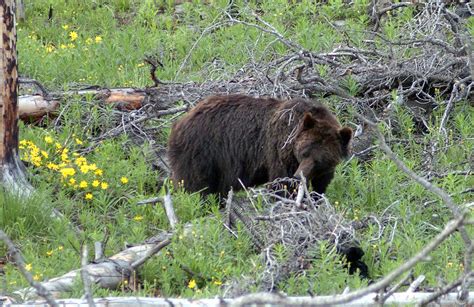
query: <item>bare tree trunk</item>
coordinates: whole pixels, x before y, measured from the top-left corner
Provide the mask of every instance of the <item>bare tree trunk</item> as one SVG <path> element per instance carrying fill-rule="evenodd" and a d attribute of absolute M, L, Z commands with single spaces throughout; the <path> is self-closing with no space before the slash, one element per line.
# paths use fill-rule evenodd
<path fill-rule="evenodd" d="M 7 189 L 24 194 L 29 194 L 32 190 L 25 176 L 24 168 L 19 158 L 18 151 L 18 101 L 17 82 L 18 78 L 17 65 L 16 36 L 14 6 L 14 0 L 2 0 L 0 4 L 0 105 L 0 172 L 1 182 Z"/>
<path fill-rule="evenodd" d="M 25 14 L 24 1 L 22 0 L 17 0 L 16 3 L 16 15 L 18 20 L 24 20 L 25 18 Z"/>

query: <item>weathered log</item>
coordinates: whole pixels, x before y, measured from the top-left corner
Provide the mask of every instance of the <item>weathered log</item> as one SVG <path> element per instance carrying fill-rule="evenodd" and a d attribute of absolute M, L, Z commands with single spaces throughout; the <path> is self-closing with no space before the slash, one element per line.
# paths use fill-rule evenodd
<path fill-rule="evenodd" d="M 232 299 L 224 299 L 220 298 L 208 299 L 162 298 L 134 297 L 107 297 L 94 299 L 94 302 L 97 307 L 122 306 L 217 306 L 240 306 L 254 304 L 270 304 L 307 306 L 329 301 L 333 296 L 297 297 L 285 297 L 279 294 L 267 293 L 256 293 Z M 414 305 L 429 297 L 433 293 L 411 293 L 403 292 L 401 293 L 395 293 L 387 299 L 386 304 L 403 305 Z M 343 304 L 345 306 L 381 306 L 377 300 L 377 294 L 369 294 L 351 302 Z M 457 297 L 457 293 L 450 293 L 438 298 L 437 303 L 442 306 L 459 304 Z M 61 305 L 88 306 L 86 299 L 62 299 L 56 301 Z M 12 303 L 10 306 L 46 306 L 46 302 L 36 301 L 19 304 Z M 465 305 L 474 304 L 474 292 L 471 292 L 470 298 Z"/>
<path fill-rule="evenodd" d="M 19 117 L 24 121 L 36 120 L 46 115 L 53 115 L 58 109 L 60 105 L 60 100 L 65 97 L 73 95 L 81 95 L 79 96 L 91 95 L 100 100 L 108 104 L 113 104 L 118 110 L 127 111 L 136 110 L 142 107 L 147 94 L 142 89 L 124 88 L 118 88 L 116 89 L 91 89 L 75 91 L 69 91 L 57 93 L 50 96 L 54 98 L 48 98 L 41 95 L 24 95 L 19 97 Z"/>
<path fill-rule="evenodd" d="M 145 244 L 137 246 L 131 247 L 100 262 L 88 264 L 82 268 L 86 271 L 91 283 L 103 288 L 112 289 L 116 289 L 124 280 L 128 280 L 132 272 L 132 264 L 137 261 L 146 256 L 152 251 L 156 251 L 157 245 L 166 246 L 165 244 Z M 74 287 L 81 274 L 81 269 L 76 269 L 61 276 L 42 283 L 42 286 L 52 293 L 57 294 L 64 292 L 70 292 Z M 36 290 L 30 287 L 15 292 L 15 294 L 20 296 L 22 299 L 27 300 L 35 299 L 37 297 Z M 169 240 L 165 243 L 169 244 Z"/>
<path fill-rule="evenodd" d="M 37 119 L 52 113 L 57 110 L 59 105 L 59 101 L 55 100 L 46 100 L 43 96 L 39 95 L 26 95 L 19 97 L 19 115 L 20 119 L 24 121 L 28 121 L 33 119 Z"/>
<path fill-rule="evenodd" d="M 131 88 L 115 88 L 111 89 L 103 88 L 87 88 L 81 90 L 52 93 L 51 96 L 56 97 L 65 97 L 75 95 L 83 96 L 88 95 L 94 96 L 96 99 L 104 101 L 106 103 L 115 104 L 119 110 L 135 110 L 141 108 L 145 99 L 147 95 L 145 90 L 141 89 Z"/>

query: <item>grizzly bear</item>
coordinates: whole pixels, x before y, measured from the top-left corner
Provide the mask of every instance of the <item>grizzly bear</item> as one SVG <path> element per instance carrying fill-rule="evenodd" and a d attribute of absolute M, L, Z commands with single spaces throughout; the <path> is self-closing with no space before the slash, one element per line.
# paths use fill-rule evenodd
<path fill-rule="evenodd" d="M 315 192 L 323 194 L 334 175 L 336 165 L 349 154 L 349 146 L 352 136 L 352 129 L 341 126 L 335 117 L 325 106 L 318 102 L 302 99 L 281 100 L 270 98 L 256 98 L 243 95 L 228 95 L 226 96 L 211 96 L 201 101 L 186 115 L 173 125 L 168 145 L 168 156 L 172 172 L 172 179 L 175 184 L 182 184 L 188 192 L 200 191 L 204 194 L 217 193 L 223 196 L 227 194 L 230 188 L 238 190 L 248 186 L 256 186 L 283 177 L 298 177 L 302 174 L 311 184 Z"/>

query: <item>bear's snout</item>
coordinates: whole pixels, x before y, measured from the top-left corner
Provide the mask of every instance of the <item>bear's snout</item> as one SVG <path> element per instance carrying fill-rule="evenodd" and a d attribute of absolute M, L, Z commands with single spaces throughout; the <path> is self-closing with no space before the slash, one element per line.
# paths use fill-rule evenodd
<path fill-rule="evenodd" d="M 303 160 L 298 167 L 298 168 L 293 175 L 293 177 L 299 180 L 303 179 L 302 178 L 302 176 L 306 178 L 310 177 L 314 164 L 312 161 L 308 160 Z"/>

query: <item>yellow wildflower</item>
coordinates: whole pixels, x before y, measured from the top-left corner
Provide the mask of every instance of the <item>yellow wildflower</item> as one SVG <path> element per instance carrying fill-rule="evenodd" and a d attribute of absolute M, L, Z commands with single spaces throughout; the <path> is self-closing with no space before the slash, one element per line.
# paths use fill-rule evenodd
<path fill-rule="evenodd" d="M 58 248 L 59 251 L 62 251 L 64 248 L 61 244 Z"/>
<path fill-rule="evenodd" d="M 137 215 L 132 219 L 135 221 L 139 221 L 143 220 L 143 216 L 139 215 Z"/>
<path fill-rule="evenodd" d="M 97 167 L 95 163 L 91 163 L 93 164 L 89 164 L 89 170 L 94 171 L 98 168 Z"/>
<path fill-rule="evenodd" d="M 54 170 L 58 170 L 59 168 L 59 166 L 57 164 L 50 162 L 45 166 L 49 169 Z"/>
<path fill-rule="evenodd" d="M 128 179 L 127 177 L 121 177 L 120 180 L 122 184 L 127 184 L 129 180 Z"/>
<path fill-rule="evenodd" d="M 75 169 L 73 168 L 62 168 L 60 171 L 60 172 L 65 179 L 66 177 L 75 175 Z"/>
<path fill-rule="evenodd" d="M 75 183 L 76 185 L 76 180 L 74 178 L 70 178 L 69 181 L 69 183 L 72 187 Z"/>
<path fill-rule="evenodd" d="M 215 279 L 214 284 L 218 286 L 222 285 L 222 282 L 218 280 L 216 280 Z"/>
<path fill-rule="evenodd" d="M 196 287 L 196 281 L 193 279 L 191 279 L 188 284 L 188 288 L 193 289 Z"/>
<path fill-rule="evenodd" d="M 104 175 L 103 174 L 103 171 L 101 169 L 97 169 L 94 171 L 95 175 L 100 176 Z"/>
<path fill-rule="evenodd" d="M 95 180 L 92 182 L 92 186 L 94 187 L 98 187 L 100 184 L 99 180 Z"/>
<path fill-rule="evenodd" d="M 93 197 L 92 193 L 86 193 L 85 195 L 85 199 L 88 200 L 94 199 L 93 198 Z"/>
<path fill-rule="evenodd" d="M 44 139 L 45 142 L 49 144 L 53 143 L 53 138 L 50 136 L 45 136 Z"/>
<path fill-rule="evenodd" d="M 72 43 L 70 43 L 66 46 L 71 49 L 75 48 L 75 45 Z"/>
<path fill-rule="evenodd" d="M 80 168 L 81 172 L 85 174 L 88 173 L 89 169 L 89 166 L 86 164 L 82 165 Z"/>
<path fill-rule="evenodd" d="M 60 49 L 66 49 L 67 47 L 68 46 L 64 44 L 60 44 Z"/>
<path fill-rule="evenodd" d="M 69 25 L 66 24 L 61 27 L 65 30 L 68 30 L 69 29 Z"/>
<path fill-rule="evenodd" d="M 56 48 L 52 45 L 47 45 L 45 48 L 47 53 L 50 53 L 54 51 L 55 49 Z"/>
<path fill-rule="evenodd" d="M 26 264 L 24 268 L 25 268 L 26 271 L 31 271 L 32 267 L 32 265 L 33 264 L 29 263 L 27 264 Z"/>
<path fill-rule="evenodd" d="M 41 155 L 45 157 L 46 158 L 50 157 L 49 156 L 47 152 L 43 150 L 41 151 Z"/>
<path fill-rule="evenodd" d="M 31 162 L 33 165 L 38 167 L 41 166 L 41 161 L 42 161 L 41 157 L 35 156 L 30 158 Z"/>
<path fill-rule="evenodd" d="M 98 44 L 102 42 L 102 40 L 101 36 L 96 36 L 95 38 L 95 42 Z"/>
<path fill-rule="evenodd" d="M 33 277 L 34 282 L 35 281 L 39 281 L 40 279 L 40 275 L 39 274 L 35 274 Z"/>
<path fill-rule="evenodd" d="M 69 163 L 70 161 L 68 156 L 67 153 L 62 153 L 61 156 L 61 160 L 66 163 Z"/>
<path fill-rule="evenodd" d="M 87 38 L 85 42 L 86 42 L 87 46 L 88 45 L 92 44 L 93 40 L 93 39 L 89 37 L 90 38 Z"/>
<path fill-rule="evenodd" d="M 83 144 L 82 140 L 81 140 L 78 138 L 75 139 L 76 144 L 81 145 Z"/>
<path fill-rule="evenodd" d="M 82 188 L 87 188 L 88 187 L 88 183 L 85 181 L 83 180 L 79 183 L 79 187 Z"/>
<path fill-rule="evenodd" d="M 142 63 L 137 64 L 137 67 L 142 67 L 146 65 L 142 62 Z"/>
<path fill-rule="evenodd" d="M 69 31 L 69 36 L 71 40 L 71 41 L 75 41 L 78 37 L 78 36 L 77 32 L 73 31 L 71 31 L 70 33 Z"/>
<path fill-rule="evenodd" d="M 82 157 L 79 157 L 75 159 L 75 164 L 79 166 L 86 164 L 87 162 L 86 158 Z"/>
<path fill-rule="evenodd" d="M 49 250 L 51 251 L 47 251 L 46 254 L 48 256 L 52 256 L 53 254 L 53 250 Z"/>
<path fill-rule="evenodd" d="M 55 145 L 56 149 L 58 150 L 62 149 L 62 145 L 60 143 L 56 142 Z M 47 143 L 46 139 L 45 140 Z"/>
<path fill-rule="evenodd" d="M 101 185 L 101 189 L 106 190 L 108 187 L 108 183 L 104 182 L 102 182 Z"/>

